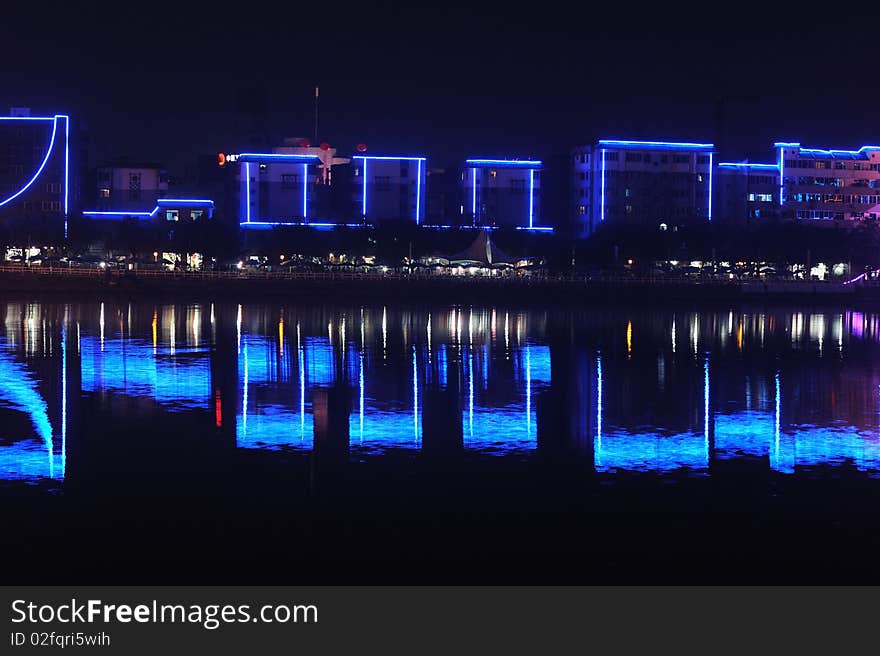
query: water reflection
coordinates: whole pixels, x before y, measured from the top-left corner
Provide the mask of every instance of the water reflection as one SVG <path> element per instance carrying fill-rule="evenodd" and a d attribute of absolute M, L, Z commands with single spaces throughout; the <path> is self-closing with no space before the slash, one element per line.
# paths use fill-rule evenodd
<path fill-rule="evenodd" d="M 767 469 L 788 475 L 821 465 L 846 465 L 872 474 L 880 472 L 880 375 L 873 363 L 880 361 L 880 316 L 860 311 L 746 308 L 707 312 L 656 310 L 529 311 L 498 307 L 291 306 L 120 302 L 107 299 L 93 303 L 2 303 L 4 333 L 0 337 L 0 480 L 34 483 L 61 482 L 80 457 L 89 433 L 110 426 L 115 417 L 142 417 L 145 423 L 187 415 L 187 431 L 199 433 L 206 462 L 214 451 L 310 453 L 324 444 L 344 445 L 345 458 L 382 457 L 386 453 L 463 454 L 586 462 L 595 471 L 687 472 L 710 477 L 716 466 L 741 459 L 764 461 Z M 175 460 L 175 442 L 169 439 L 163 458 Z"/>

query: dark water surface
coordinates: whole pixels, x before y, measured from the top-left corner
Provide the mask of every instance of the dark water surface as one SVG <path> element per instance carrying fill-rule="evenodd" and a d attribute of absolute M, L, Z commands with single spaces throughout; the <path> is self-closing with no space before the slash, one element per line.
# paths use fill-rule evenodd
<path fill-rule="evenodd" d="M 880 577 L 880 313 L 868 310 L 795 306 L 547 309 L 509 307 L 122 302 L 111 298 L 88 302 L 0 300 L 0 500 L 3 524 L 0 552 L 9 582 L 461 583 L 691 581 L 877 581 Z"/>

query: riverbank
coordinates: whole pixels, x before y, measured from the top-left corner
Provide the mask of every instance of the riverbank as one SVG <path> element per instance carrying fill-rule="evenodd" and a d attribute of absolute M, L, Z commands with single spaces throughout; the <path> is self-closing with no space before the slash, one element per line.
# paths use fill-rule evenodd
<path fill-rule="evenodd" d="M 760 301 L 835 302 L 880 301 L 880 286 L 867 283 L 848 285 L 838 282 L 771 280 L 736 280 L 724 278 L 598 277 L 553 276 L 532 274 L 491 276 L 385 272 L 380 273 L 216 271 L 204 272 L 132 271 L 39 267 L 0 267 L 0 290 L 11 292 L 30 292 L 72 294 L 112 293 L 130 297 L 161 295 L 197 295 L 203 298 L 244 298 L 263 297 L 387 299 L 392 298 L 408 301 L 439 300 L 486 302 L 524 302 L 580 303 L 596 300 L 629 301 Z"/>

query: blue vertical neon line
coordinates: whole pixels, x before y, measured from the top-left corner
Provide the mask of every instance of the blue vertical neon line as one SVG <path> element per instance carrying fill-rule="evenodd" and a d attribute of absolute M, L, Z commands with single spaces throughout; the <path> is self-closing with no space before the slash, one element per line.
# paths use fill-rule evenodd
<path fill-rule="evenodd" d="M 712 219 L 712 206 L 713 198 L 712 200 L 713 192 L 713 153 L 709 153 L 709 175 L 708 208 L 708 219 L 711 223 Z"/>
<path fill-rule="evenodd" d="M 606 149 L 602 149 L 601 176 L 601 214 L 600 218 L 603 223 L 605 219 L 605 197 L 606 159 Z"/>
<path fill-rule="evenodd" d="M 365 156 L 363 159 L 363 189 L 362 208 L 362 212 L 364 219 L 366 219 L 367 211 L 367 160 Z"/>
<path fill-rule="evenodd" d="M 416 224 L 419 225 L 420 223 L 420 201 L 421 179 L 421 160 L 417 160 L 417 183 L 416 206 Z"/>
<path fill-rule="evenodd" d="M 67 239 L 68 235 L 69 196 L 69 116 L 65 116 L 65 175 L 64 208 L 64 238 Z"/>
<path fill-rule="evenodd" d="M 780 147 L 779 152 L 779 162 L 778 166 L 779 172 L 779 203 L 781 207 L 784 203 L 784 161 L 783 159 L 784 155 L 784 151 L 783 147 Z"/>
<path fill-rule="evenodd" d="M 246 161 L 245 166 L 246 190 L 246 196 L 245 200 L 246 204 L 246 218 L 247 222 L 251 222 L 251 214 L 250 191 L 250 163 Z"/>
<path fill-rule="evenodd" d="M 473 181 L 472 202 L 472 212 L 473 222 L 476 226 L 476 214 L 477 178 L 477 170 L 475 166 L 472 170 Z"/>
<path fill-rule="evenodd" d="M 244 360 L 243 394 L 243 402 L 242 406 L 243 410 L 243 423 L 242 428 L 243 436 L 247 437 L 247 420 L 248 398 L 249 376 L 248 351 L 247 346 L 247 341 L 245 341 L 243 352 Z"/>
<path fill-rule="evenodd" d="M 534 169 L 530 169 L 530 179 L 529 220 L 529 228 L 533 227 L 534 192 Z"/>
<path fill-rule="evenodd" d="M 474 399 L 473 361 L 473 349 L 472 346 L 468 349 L 469 379 L 469 439 L 473 441 L 473 421 Z"/>
<path fill-rule="evenodd" d="M 303 166 L 304 181 L 303 188 L 303 219 L 307 218 L 307 194 L 308 172 L 308 165 L 306 162 Z"/>

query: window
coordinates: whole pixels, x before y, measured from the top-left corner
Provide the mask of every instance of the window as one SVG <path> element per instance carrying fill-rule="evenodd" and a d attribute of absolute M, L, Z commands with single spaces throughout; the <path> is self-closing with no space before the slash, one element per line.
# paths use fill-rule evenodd
<path fill-rule="evenodd" d="M 178 221 L 179 217 L 179 211 L 175 209 L 176 210 L 166 210 L 165 215 L 166 221 Z"/>
<path fill-rule="evenodd" d="M 497 178 L 497 170 L 490 170 L 490 175 L 493 179 Z"/>
<path fill-rule="evenodd" d="M 281 189 L 295 189 L 298 185 L 298 174 L 282 174 L 281 179 Z"/>
<path fill-rule="evenodd" d="M 378 191 L 388 191 L 391 187 L 390 176 L 377 176 L 375 179 L 375 189 Z"/>
<path fill-rule="evenodd" d="M 709 156 L 705 155 L 701 155 L 697 157 L 697 163 L 700 164 L 708 164 L 709 162 Z"/>
<path fill-rule="evenodd" d="M 48 193 L 57 194 L 61 192 L 61 184 L 52 182 L 46 184 L 46 190 Z"/>
<path fill-rule="evenodd" d="M 614 161 L 614 162 L 618 161 L 618 152 L 607 152 L 606 151 L 605 156 L 606 161 Z"/>
<path fill-rule="evenodd" d="M 578 213 L 579 215 L 583 215 L 586 213 L 586 209 L 585 205 L 582 204 L 578 206 Z"/>
<path fill-rule="evenodd" d="M 642 162 L 642 154 L 638 153 L 626 153 L 625 158 L 625 162 Z"/>
<path fill-rule="evenodd" d="M 519 193 L 523 193 L 525 190 L 525 180 L 515 179 L 510 181 L 510 188 L 512 192 Z"/>
<path fill-rule="evenodd" d="M 204 212 L 204 210 L 192 210 L 190 214 L 191 214 L 191 218 L 193 221 L 197 220 L 203 216 Z"/>
<path fill-rule="evenodd" d="M 141 180 L 141 173 L 129 173 L 129 200 L 140 200 Z"/>
<path fill-rule="evenodd" d="M 676 154 L 678 155 L 673 155 L 673 163 L 680 164 L 687 164 L 690 160 L 690 156 L 686 155 Z"/>
<path fill-rule="evenodd" d="M 99 191 L 99 197 L 101 198 L 105 198 L 105 199 L 110 197 L 110 189 L 108 188 L 101 188 Z"/>
<path fill-rule="evenodd" d="M 260 174 L 264 174 L 267 172 L 268 168 L 266 164 L 264 163 L 260 163 L 259 166 L 259 172 Z"/>

